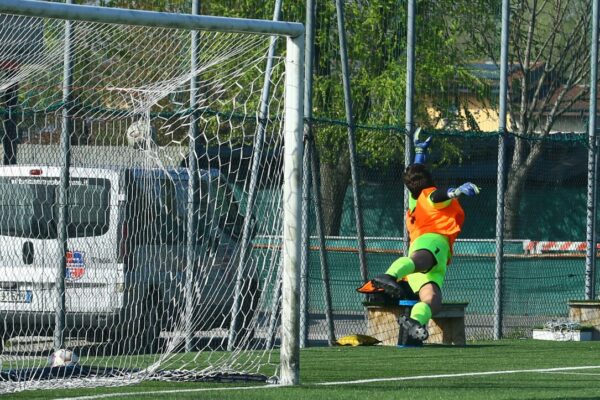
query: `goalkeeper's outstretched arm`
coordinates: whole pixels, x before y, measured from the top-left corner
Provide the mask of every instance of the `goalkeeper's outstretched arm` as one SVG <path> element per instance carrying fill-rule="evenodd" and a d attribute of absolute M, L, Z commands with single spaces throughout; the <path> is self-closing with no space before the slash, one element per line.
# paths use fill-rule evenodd
<path fill-rule="evenodd" d="M 434 203 L 441 203 L 449 200 L 455 198 L 457 198 L 461 195 L 474 196 L 480 193 L 480 188 L 471 182 L 467 182 L 457 188 L 438 189 L 431 193 L 430 200 Z"/>

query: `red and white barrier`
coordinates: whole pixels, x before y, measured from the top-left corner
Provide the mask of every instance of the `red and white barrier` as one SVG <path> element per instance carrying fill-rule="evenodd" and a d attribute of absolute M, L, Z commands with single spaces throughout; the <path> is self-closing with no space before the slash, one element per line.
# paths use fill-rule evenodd
<path fill-rule="evenodd" d="M 561 241 L 537 241 L 525 240 L 523 243 L 523 249 L 525 253 L 532 254 L 541 254 L 547 252 L 585 252 L 587 248 L 587 242 Z M 595 247 L 600 248 L 600 243 Z"/>

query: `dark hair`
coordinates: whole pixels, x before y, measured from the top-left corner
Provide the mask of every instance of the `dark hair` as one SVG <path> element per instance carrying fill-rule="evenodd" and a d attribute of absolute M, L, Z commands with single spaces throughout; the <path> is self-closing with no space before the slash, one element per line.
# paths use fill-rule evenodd
<path fill-rule="evenodd" d="M 411 164 L 406 167 L 402 177 L 404 183 L 415 199 L 417 199 L 423 189 L 433 186 L 435 186 L 433 179 L 430 173 L 426 168 L 424 164 Z"/>

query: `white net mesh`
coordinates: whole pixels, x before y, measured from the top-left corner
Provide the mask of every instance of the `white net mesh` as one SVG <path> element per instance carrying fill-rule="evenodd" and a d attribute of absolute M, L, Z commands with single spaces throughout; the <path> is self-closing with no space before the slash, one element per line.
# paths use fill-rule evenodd
<path fill-rule="evenodd" d="M 47 387 L 118 385 L 146 379 L 204 380 L 235 379 L 260 380 L 277 375 L 278 365 L 271 349 L 278 343 L 279 275 L 282 221 L 281 201 L 284 64 L 280 55 L 273 57 L 273 71 L 266 71 L 271 37 L 247 34 L 198 32 L 197 65 L 192 71 L 190 31 L 71 21 L 72 82 L 70 99 L 63 101 L 65 21 L 0 14 L 0 88 L 5 129 L 4 166 L 0 166 L 0 327 L 2 338 L 0 392 Z M 60 142 L 63 131 L 69 133 L 70 153 L 69 186 L 63 190 L 65 157 Z M 198 169 L 189 170 L 190 129 L 195 120 L 199 134 L 195 145 Z M 65 306 L 65 330 L 57 335 L 55 320 L 63 298 Z M 78 355 L 78 363 L 70 363 L 71 353 L 60 353 L 48 361 L 58 344 Z M 190 97 L 193 80 L 197 81 L 196 111 L 192 113 Z M 66 229 L 66 255 L 60 229 Z M 66 192 L 66 206 L 60 202 Z M 66 210 L 66 222 L 59 217 Z"/>

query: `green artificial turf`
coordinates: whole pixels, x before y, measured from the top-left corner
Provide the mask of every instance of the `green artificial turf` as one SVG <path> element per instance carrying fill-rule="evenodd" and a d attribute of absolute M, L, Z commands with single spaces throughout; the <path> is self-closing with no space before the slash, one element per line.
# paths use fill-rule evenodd
<path fill-rule="evenodd" d="M 600 342 L 562 342 L 527 340 L 502 340 L 470 343 L 465 347 L 427 345 L 422 348 L 358 347 L 309 348 L 301 351 L 301 385 L 296 387 L 277 387 L 261 385 L 257 388 L 239 389 L 240 383 L 215 384 L 199 383 L 149 382 L 125 387 L 26 391 L 7 395 L 12 399 L 44 399 L 112 395 L 111 399 L 284 399 L 423 399 L 487 399 L 600 399 Z M 596 368 L 541 372 L 523 372 L 523 370 L 579 367 L 596 366 Z M 218 388 L 221 390 L 198 391 L 209 388 Z M 352 382 L 358 380 L 373 380 L 365 382 Z M 336 383 L 326 386 L 322 383 Z"/>

